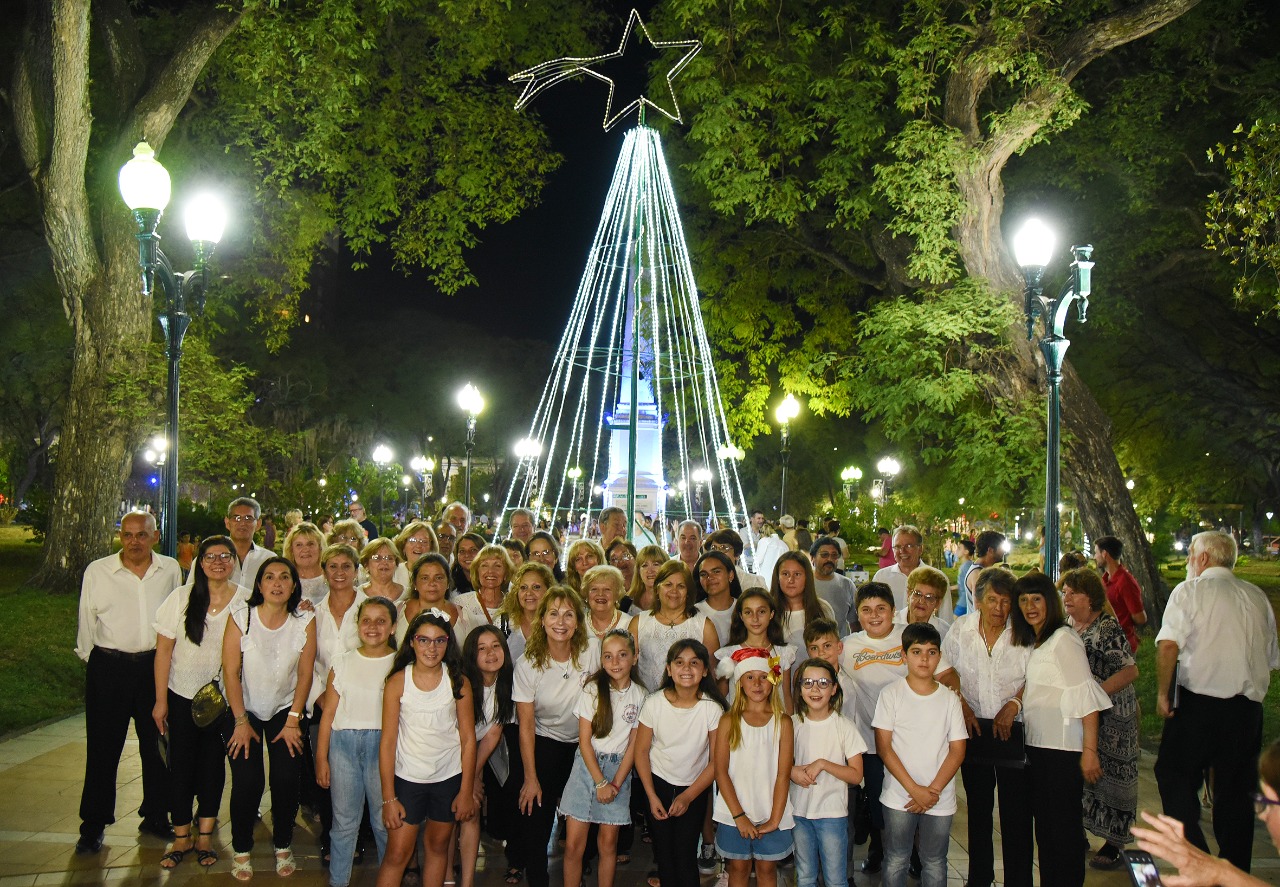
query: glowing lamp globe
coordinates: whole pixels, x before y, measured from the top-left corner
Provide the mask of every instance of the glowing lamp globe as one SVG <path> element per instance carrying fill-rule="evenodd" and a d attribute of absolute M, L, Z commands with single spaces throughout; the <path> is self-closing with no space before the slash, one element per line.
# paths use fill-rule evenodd
<path fill-rule="evenodd" d="M 134 149 L 134 157 L 120 169 L 118 181 L 120 192 L 127 206 L 132 210 L 151 210 L 162 212 L 168 205 L 171 195 L 171 180 L 168 172 L 155 158 L 154 150 L 143 140 Z"/>
<path fill-rule="evenodd" d="M 223 235 L 227 220 L 227 211 L 220 199 L 211 193 L 206 192 L 193 197 L 185 207 L 184 216 L 187 235 L 192 242 L 218 243 Z"/>
<path fill-rule="evenodd" d="M 483 397 L 477 388 L 471 383 L 467 383 L 459 392 L 457 396 L 457 402 L 460 408 L 470 416 L 475 416 L 482 412 L 485 404 Z"/>
<path fill-rule="evenodd" d="M 775 413 L 778 423 L 785 425 L 798 416 L 800 409 L 799 401 L 789 392 L 776 409 Z"/>
<path fill-rule="evenodd" d="M 1015 258 L 1021 268 L 1042 268 L 1048 264 L 1053 255 L 1056 239 L 1052 230 L 1038 218 L 1032 218 L 1027 220 L 1015 236 L 1013 242 Z"/>

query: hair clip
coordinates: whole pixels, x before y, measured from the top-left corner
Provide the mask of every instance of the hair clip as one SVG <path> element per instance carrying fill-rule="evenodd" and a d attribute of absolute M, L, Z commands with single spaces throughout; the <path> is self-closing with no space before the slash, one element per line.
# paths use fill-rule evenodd
<path fill-rule="evenodd" d="M 425 611 L 427 614 L 441 619 L 447 623 L 451 623 L 451 619 L 447 613 L 433 606 L 430 610 Z"/>

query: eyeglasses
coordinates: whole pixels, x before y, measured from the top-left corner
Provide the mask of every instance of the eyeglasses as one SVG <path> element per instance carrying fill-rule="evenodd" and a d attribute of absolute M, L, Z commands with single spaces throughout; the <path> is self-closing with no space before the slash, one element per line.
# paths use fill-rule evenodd
<path fill-rule="evenodd" d="M 918 543 L 908 543 L 901 545 L 896 545 L 892 546 L 892 550 L 896 552 L 902 552 L 920 547 Z"/>
<path fill-rule="evenodd" d="M 448 541 L 452 542 L 457 538 L 456 534 L 438 533 L 437 535 L 439 540 L 444 541 Z"/>
<path fill-rule="evenodd" d="M 938 602 L 940 596 L 933 594 L 928 594 L 917 591 L 913 591 L 911 597 L 925 601 L 926 603 L 933 604 Z"/>
<path fill-rule="evenodd" d="M 610 557 L 610 564 L 615 565 L 634 562 L 635 558 L 629 554 L 619 556 L 614 556 Z"/>
<path fill-rule="evenodd" d="M 396 560 L 395 556 L 387 554 L 375 554 L 370 557 L 370 560 L 376 562 L 392 562 Z"/>
<path fill-rule="evenodd" d="M 1269 807 L 1280 807 L 1280 800 L 1273 800 L 1260 793 L 1256 793 L 1251 796 L 1254 804 L 1255 815 L 1261 816 Z"/>
<path fill-rule="evenodd" d="M 709 549 L 711 550 L 730 555 L 735 555 L 735 548 L 730 544 L 724 543 L 722 544 L 712 544 Z"/>
<path fill-rule="evenodd" d="M 202 560 L 206 563 L 227 563 L 232 559 L 233 555 L 229 553 L 216 553 L 210 552 L 202 556 Z"/>
<path fill-rule="evenodd" d="M 447 645 L 449 639 L 447 635 L 436 637 L 421 636 L 419 635 L 412 638 L 412 643 L 417 646 L 421 647 L 432 646 L 440 646 Z"/>
<path fill-rule="evenodd" d="M 824 677 L 822 678 L 806 678 L 801 680 L 801 687 L 804 689 L 810 689 L 815 687 L 819 689 L 826 689 L 834 685 L 835 682 L 829 678 Z"/>
<path fill-rule="evenodd" d="M 343 542 L 349 542 L 354 543 L 357 539 L 356 535 L 346 534 L 341 534 L 334 537 L 336 541 Z"/>
<path fill-rule="evenodd" d="M 406 544 L 428 545 L 432 543 L 429 538 L 419 537 L 414 537 L 406 540 Z"/>
<path fill-rule="evenodd" d="M 252 515 L 239 514 L 237 515 L 231 515 L 226 518 L 235 523 L 251 523 L 256 522 L 258 518 Z"/>

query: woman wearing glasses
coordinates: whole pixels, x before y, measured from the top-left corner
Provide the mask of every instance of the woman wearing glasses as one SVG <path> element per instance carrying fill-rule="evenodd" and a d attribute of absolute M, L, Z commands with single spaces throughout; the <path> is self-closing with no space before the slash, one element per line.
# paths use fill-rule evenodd
<path fill-rule="evenodd" d="M 560 557 L 561 549 L 554 536 L 547 531 L 539 530 L 533 534 L 527 544 L 528 557 L 530 561 L 539 563 L 551 570 L 556 584 L 564 581 L 564 571 L 560 563 Z"/>
<path fill-rule="evenodd" d="M 225 783 L 224 740 L 216 723 L 200 729 L 192 719 L 192 699 L 200 688 L 221 674 L 223 637 L 231 607 L 249 599 L 249 590 L 229 582 L 236 554 L 232 541 L 223 535 L 204 539 L 193 560 L 193 583 L 175 589 L 157 611 L 154 626 L 158 634 L 155 661 L 156 701 L 152 716 L 160 733 L 169 737 L 171 816 L 176 839 L 161 860 L 162 868 L 173 869 L 194 849 L 200 866 L 212 866 L 218 859 L 212 840 Z M 191 835 L 192 804 L 197 801 L 198 835 Z"/>
<path fill-rule="evenodd" d="M 396 536 L 394 541 L 402 559 L 397 567 L 393 580 L 405 589 L 411 588 L 409 570 L 422 555 L 439 551 L 439 544 L 435 532 L 429 523 L 420 520 L 411 522 Z"/>
<path fill-rule="evenodd" d="M 380 537 L 368 543 L 360 553 L 361 565 L 369 578 L 362 586 L 362 591 L 369 597 L 383 597 L 393 601 L 399 600 L 403 597 L 406 586 L 395 581 L 395 577 L 401 565 L 399 550 L 390 538 Z"/>
<path fill-rule="evenodd" d="M 1163 880 L 1168 887 L 1210 887 L 1215 884 L 1224 887 L 1267 887 L 1268 882 L 1241 871 L 1225 859 L 1212 856 L 1185 839 L 1183 822 L 1162 814 L 1152 815 L 1143 810 L 1142 817 L 1152 828 L 1133 827 L 1132 831 L 1141 849 L 1167 860 L 1178 868 L 1177 876 L 1166 876 Z M 1259 820 L 1263 822 L 1274 845 L 1280 851 L 1280 739 L 1265 749 L 1259 760 L 1260 790 L 1254 797 L 1255 811 Z"/>
<path fill-rule="evenodd" d="M 622 538 L 611 541 L 606 551 L 607 563 L 620 571 L 623 577 L 623 589 L 630 588 L 635 574 L 635 564 L 637 551 L 636 546 Z"/>

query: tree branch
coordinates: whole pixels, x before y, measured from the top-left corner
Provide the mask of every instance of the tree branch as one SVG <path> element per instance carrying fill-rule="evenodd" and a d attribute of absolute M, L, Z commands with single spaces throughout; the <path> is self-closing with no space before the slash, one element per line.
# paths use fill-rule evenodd
<path fill-rule="evenodd" d="M 1124 9 L 1084 26 L 1067 37 L 1052 54 L 1060 63 L 1060 76 L 1063 82 L 1069 84 L 1080 71 L 1094 60 L 1116 48 L 1152 33 L 1196 6 L 1201 0 L 1149 0 L 1144 3 Z"/>
<path fill-rule="evenodd" d="M 93 0 L 94 24 L 105 48 L 107 67 L 110 72 L 111 89 L 106 90 L 107 98 L 114 105 L 110 110 L 115 124 L 134 102 L 144 81 L 146 70 L 146 60 L 136 23 L 125 0 Z"/>

